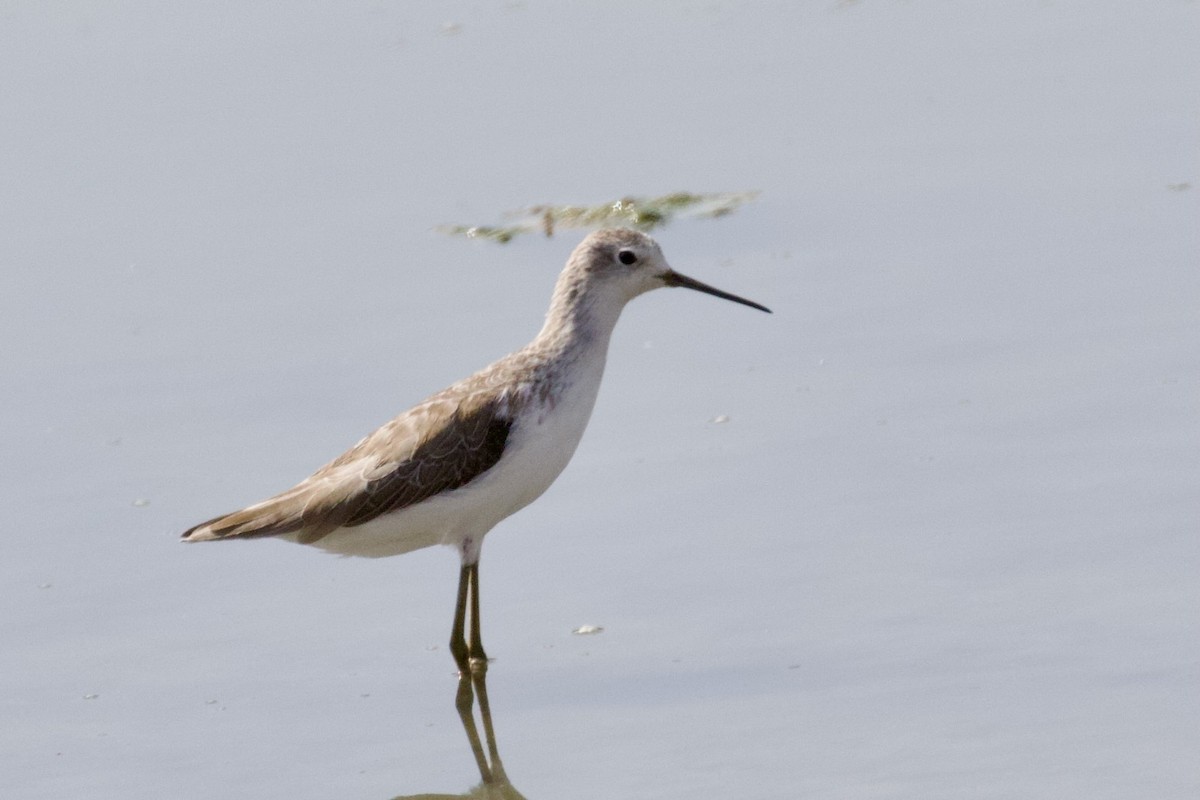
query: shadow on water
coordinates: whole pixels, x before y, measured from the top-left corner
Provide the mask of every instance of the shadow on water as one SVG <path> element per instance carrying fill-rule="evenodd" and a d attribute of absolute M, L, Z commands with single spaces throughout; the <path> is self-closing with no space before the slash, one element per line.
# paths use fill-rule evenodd
<path fill-rule="evenodd" d="M 473 672 L 461 675 L 455 697 L 455 705 L 480 773 L 481 782 L 462 794 L 427 793 L 398 796 L 392 800 L 452 800 L 456 798 L 469 798 L 481 800 L 525 800 L 524 796 L 511 785 L 504 770 L 498 751 L 486 686 L 486 671 Z M 475 717 L 476 700 L 478 700 L 479 716 L 483 731 L 482 740 Z"/>

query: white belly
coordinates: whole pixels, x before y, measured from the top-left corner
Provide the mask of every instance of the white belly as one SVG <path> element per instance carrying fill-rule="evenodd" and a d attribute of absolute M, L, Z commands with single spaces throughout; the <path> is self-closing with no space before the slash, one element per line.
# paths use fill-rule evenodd
<path fill-rule="evenodd" d="M 550 401 L 533 400 L 521 410 L 510 430 L 500 462 L 468 484 L 358 526 L 336 529 L 312 544 L 337 554 L 370 557 L 394 556 L 440 543 L 458 548 L 467 564 L 477 560 L 483 537 L 496 524 L 535 500 L 548 488 L 568 464 L 581 439 L 593 409 L 603 371 L 603 352 L 590 364 L 575 363 L 573 382 L 552 393 Z"/>

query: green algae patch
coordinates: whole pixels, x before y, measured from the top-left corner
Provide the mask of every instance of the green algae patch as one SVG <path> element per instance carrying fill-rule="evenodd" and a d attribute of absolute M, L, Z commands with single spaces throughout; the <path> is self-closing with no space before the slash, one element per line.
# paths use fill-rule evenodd
<path fill-rule="evenodd" d="M 596 228 L 614 226 L 624 226 L 650 231 L 667 224 L 678 216 L 713 218 L 727 215 L 754 199 L 758 193 L 753 191 L 703 194 L 680 192 L 650 198 L 628 197 L 607 203 L 591 206 L 559 205 L 537 205 L 504 214 L 509 223 L 491 226 L 471 225 L 444 225 L 437 228 L 438 232 L 494 241 L 503 244 L 520 235 L 538 232 L 551 238 L 558 229 Z"/>

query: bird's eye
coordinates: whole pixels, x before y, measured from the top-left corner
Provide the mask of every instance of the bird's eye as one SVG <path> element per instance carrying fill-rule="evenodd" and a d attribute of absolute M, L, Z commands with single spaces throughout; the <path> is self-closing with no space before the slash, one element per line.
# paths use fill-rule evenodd
<path fill-rule="evenodd" d="M 626 249 L 621 249 L 618 254 L 618 260 L 625 265 L 631 265 L 637 262 L 638 259 L 636 254 L 632 250 Z"/>

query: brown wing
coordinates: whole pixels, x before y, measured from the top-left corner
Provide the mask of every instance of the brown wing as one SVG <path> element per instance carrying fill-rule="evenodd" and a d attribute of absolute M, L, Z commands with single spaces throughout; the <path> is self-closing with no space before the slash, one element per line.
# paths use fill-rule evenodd
<path fill-rule="evenodd" d="M 311 544 L 339 527 L 353 527 L 468 484 L 500 461 L 512 423 L 506 403 L 494 395 L 436 396 L 377 430 L 356 446 L 295 487 L 261 503 L 198 525 L 183 534 L 185 540 L 264 536 L 298 532 L 298 541 Z"/>
<path fill-rule="evenodd" d="M 348 512 L 342 526 L 351 527 L 368 522 L 381 515 L 413 505 L 433 496 L 462 487 L 495 465 L 501 458 L 512 423 L 511 419 L 497 415 L 493 406 L 486 406 L 468 414 L 455 414 L 453 420 L 419 446 L 411 458 L 396 464 L 389 472 L 369 481 L 364 491 L 344 502 Z"/>

